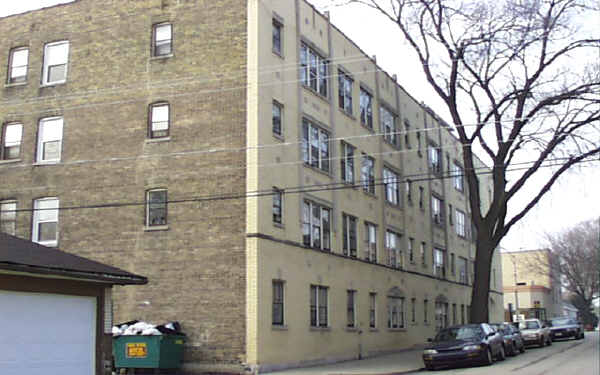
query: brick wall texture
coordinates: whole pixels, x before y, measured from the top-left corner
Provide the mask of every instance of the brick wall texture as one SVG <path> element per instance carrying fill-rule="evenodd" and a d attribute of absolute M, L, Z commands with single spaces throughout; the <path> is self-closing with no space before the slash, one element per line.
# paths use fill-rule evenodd
<path fill-rule="evenodd" d="M 149 285 L 114 288 L 114 322 L 141 319 L 158 323 L 178 319 L 188 337 L 185 362 L 240 364 L 245 361 L 245 200 L 193 200 L 202 197 L 245 192 L 245 152 L 203 152 L 207 150 L 244 148 L 246 144 L 246 2 L 237 0 L 102 0 L 79 0 L 73 3 L 0 19 L 0 61 L 7 62 L 10 48 L 29 46 L 28 83 L 19 86 L 0 85 L 0 118 L 2 124 L 18 120 L 24 127 L 20 161 L 0 162 L 0 200 L 15 199 L 18 204 L 17 236 L 31 239 L 33 199 L 56 196 L 60 199 L 59 228 L 59 248 L 149 277 Z M 57 165 L 34 165 L 39 119 L 54 115 L 64 116 L 62 159 Z M 40 87 L 44 43 L 69 39 L 70 47 L 67 83 L 55 86 Z M 166 187 L 170 202 L 168 206 L 168 230 L 145 231 L 145 190 Z M 150 143 L 147 136 L 148 105 L 157 101 L 169 101 L 171 111 L 170 140 Z M 151 58 L 152 24 L 165 21 L 173 22 L 173 56 L 161 59 Z M 6 77 L 8 64 L 0 64 L 0 77 Z M 79 208 L 106 204 L 110 206 L 98 208 Z"/>

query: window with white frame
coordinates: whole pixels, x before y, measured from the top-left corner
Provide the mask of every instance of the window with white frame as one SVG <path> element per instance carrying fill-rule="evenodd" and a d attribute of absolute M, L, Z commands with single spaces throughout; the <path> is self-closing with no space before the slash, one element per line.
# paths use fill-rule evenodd
<path fill-rule="evenodd" d="M 385 189 L 386 201 L 391 204 L 395 205 L 399 205 L 400 201 L 399 175 L 397 173 L 386 167 L 383 167 L 383 180 L 385 185 Z"/>
<path fill-rule="evenodd" d="M 279 326 L 284 326 L 284 282 L 280 280 L 272 280 L 272 325 Z"/>
<path fill-rule="evenodd" d="M 45 118 L 40 120 L 38 132 L 37 159 L 37 163 L 50 163 L 59 162 L 61 158 L 61 154 L 63 133 L 63 117 L 52 117 L 50 118 Z"/>
<path fill-rule="evenodd" d="M 377 227 L 373 224 L 365 221 L 365 260 L 372 262 L 377 262 Z"/>
<path fill-rule="evenodd" d="M 45 45 L 44 52 L 43 72 L 42 81 L 42 85 L 49 85 L 63 83 L 66 81 L 68 64 L 69 46 L 69 41 L 60 41 L 58 42 L 50 43 Z"/>
<path fill-rule="evenodd" d="M 338 88 L 339 108 L 343 110 L 346 113 L 351 115 L 353 112 L 352 105 L 353 107 L 352 93 L 353 83 L 353 79 L 349 75 L 342 71 L 338 69 Z"/>
<path fill-rule="evenodd" d="M 373 112 L 372 108 L 373 96 L 367 91 L 361 87 L 360 92 L 360 117 L 361 123 L 370 129 L 374 128 L 373 127 Z"/>
<path fill-rule="evenodd" d="M 283 105 L 280 103 L 274 100 L 272 104 L 272 130 L 274 135 L 281 136 L 282 134 L 282 123 Z"/>
<path fill-rule="evenodd" d="M 394 329 L 398 329 L 405 328 L 404 311 L 404 297 L 398 297 L 388 296 L 388 328 Z"/>
<path fill-rule="evenodd" d="M 17 47 L 19 48 L 14 48 L 10 51 L 8 69 L 8 84 L 19 83 L 27 81 L 27 76 L 29 53 L 29 47 Z"/>
<path fill-rule="evenodd" d="M 310 285 L 310 323 L 311 327 L 328 327 L 328 287 L 317 285 Z"/>
<path fill-rule="evenodd" d="M 320 204 L 311 201 L 305 200 L 302 207 L 303 241 L 304 246 L 310 247 L 327 251 L 330 251 L 330 208 L 324 206 Z"/>
<path fill-rule="evenodd" d="M 436 301 L 435 304 L 435 308 L 436 328 L 435 326 L 436 331 L 438 331 L 448 326 L 448 304 L 449 303 Z"/>
<path fill-rule="evenodd" d="M 362 154 L 361 179 L 361 184 L 363 188 L 363 191 L 367 192 L 371 194 L 375 194 L 375 160 L 371 157 L 365 154 Z"/>
<path fill-rule="evenodd" d="M 349 328 L 353 328 L 356 327 L 356 291 L 354 290 L 347 290 L 347 325 L 345 325 Z"/>
<path fill-rule="evenodd" d="M 441 150 L 436 145 L 432 144 L 428 145 L 429 163 L 430 170 L 436 174 L 440 174 L 442 172 L 441 165 Z"/>
<path fill-rule="evenodd" d="M 23 129 L 23 125 L 19 123 L 8 123 L 3 126 L 2 133 L 0 133 L 0 139 L 2 144 L 2 148 L 0 150 L 0 160 L 12 160 L 20 158 L 22 138 Z"/>
<path fill-rule="evenodd" d="M 150 138 L 163 138 L 169 136 L 170 128 L 170 107 L 169 103 L 163 102 L 159 103 L 150 104 L 149 135 Z"/>
<path fill-rule="evenodd" d="M 351 215 L 343 214 L 342 217 L 342 225 L 343 247 L 343 254 L 347 256 L 353 257 L 357 257 L 357 218 Z"/>
<path fill-rule="evenodd" d="M 437 248 L 433 248 L 433 272 L 434 276 L 441 278 L 445 278 L 446 273 L 445 264 L 445 260 L 446 254 L 445 250 Z"/>
<path fill-rule="evenodd" d="M 464 176 L 463 178 L 464 171 L 462 167 L 463 166 L 461 166 L 455 162 L 453 165 L 453 172 L 452 170 L 453 182 L 454 188 L 459 191 L 462 192 L 464 191 Z"/>
<path fill-rule="evenodd" d="M 323 57 L 310 47 L 309 47 L 304 43 L 302 43 L 300 51 L 301 81 L 304 86 L 321 95 L 327 97 L 328 95 L 328 62 Z"/>
<path fill-rule="evenodd" d="M 32 241 L 47 246 L 57 246 L 58 242 L 59 204 L 59 200 L 54 197 L 49 197 L 34 200 L 34 206 L 32 232 Z"/>
<path fill-rule="evenodd" d="M 465 213 L 460 210 L 456 209 L 455 211 L 456 219 L 456 234 L 461 237 L 465 238 L 466 236 L 465 217 Z"/>
<path fill-rule="evenodd" d="M 272 48 L 273 52 L 280 56 L 283 56 L 282 41 L 283 28 L 283 24 L 277 19 L 273 19 L 272 24 Z"/>
<path fill-rule="evenodd" d="M 325 130 L 306 119 L 303 120 L 302 135 L 302 144 L 303 162 L 315 168 L 328 172 L 330 171 L 329 150 L 329 133 Z"/>
<path fill-rule="evenodd" d="M 393 231 L 387 230 L 386 233 L 386 249 L 388 257 L 388 265 L 392 267 L 399 268 L 403 268 L 403 256 L 402 252 L 400 248 L 400 241 L 401 235 Z"/>
<path fill-rule="evenodd" d="M 152 54 L 154 57 L 167 56 L 171 55 L 173 51 L 172 28 L 172 23 L 161 23 L 153 25 L 153 49 Z"/>
<path fill-rule="evenodd" d="M 438 225 L 442 225 L 444 221 L 443 219 L 444 219 L 442 211 L 443 207 L 443 201 L 439 198 L 433 195 L 431 197 L 431 213 L 433 222 Z"/>
<path fill-rule="evenodd" d="M 376 322 L 376 293 L 371 292 L 370 294 L 369 292 L 369 327 L 372 328 L 376 328 Z"/>
<path fill-rule="evenodd" d="M 163 226 L 168 224 L 167 219 L 167 189 L 154 189 L 146 192 L 146 224 L 148 227 Z"/>
<path fill-rule="evenodd" d="M 380 106 L 380 115 L 381 131 L 384 135 L 384 139 L 393 145 L 398 145 L 398 136 L 396 126 L 396 116 L 388 109 L 384 106 Z"/>
<path fill-rule="evenodd" d="M 458 259 L 458 263 L 457 268 L 458 266 L 459 279 L 459 283 L 466 284 L 468 284 L 468 261 L 467 259 L 463 257 L 459 257 Z"/>
<path fill-rule="evenodd" d="M 2 232 L 10 235 L 14 235 L 16 234 L 17 202 L 15 201 L 0 201 L 0 232 Z"/>
<path fill-rule="evenodd" d="M 354 158 L 355 148 L 351 145 L 341 140 L 341 149 L 342 153 L 341 162 L 341 176 L 343 181 L 354 184 Z"/>
<path fill-rule="evenodd" d="M 283 191 L 277 188 L 273 188 L 272 204 L 273 222 L 277 224 L 282 224 L 283 204 Z"/>

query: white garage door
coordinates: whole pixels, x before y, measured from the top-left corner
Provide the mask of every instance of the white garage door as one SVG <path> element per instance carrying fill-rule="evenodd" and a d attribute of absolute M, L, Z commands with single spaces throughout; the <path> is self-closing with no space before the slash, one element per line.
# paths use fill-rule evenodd
<path fill-rule="evenodd" d="M 94 375 L 95 344 L 96 298 L 88 297 L 0 291 L 0 374 L 5 375 Z"/>

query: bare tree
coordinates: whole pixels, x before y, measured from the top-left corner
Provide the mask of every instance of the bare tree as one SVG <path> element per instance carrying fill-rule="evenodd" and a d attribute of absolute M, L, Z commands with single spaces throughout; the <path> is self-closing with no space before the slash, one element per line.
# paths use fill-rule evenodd
<path fill-rule="evenodd" d="M 592 1 L 578 0 L 508 0 L 488 1 L 466 0 L 337 0 L 345 3 L 359 3 L 374 9 L 396 25 L 402 37 L 416 54 L 429 84 L 443 101 L 463 147 L 464 171 L 469 190 L 469 202 L 476 234 L 475 278 L 472 293 L 471 322 L 484 322 L 488 320 L 488 304 L 492 256 L 500 241 L 538 202 L 564 172 L 600 153 L 600 72 L 598 54 L 600 39 L 597 35 L 580 37 L 583 32 L 577 25 L 577 20 L 587 17 L 598 20 L 589 12 L 597 12 Z M 480 189 L 480 176 L 474 164 L 474 151 L 481 152 L 492 168 L 493 192 L 490 204 L 485 204 Z M 534 191 L 522 207 L 514 207 L 514 196 Z M 533 184 L 543 167 L 550 175 L 539 185 Z"/>

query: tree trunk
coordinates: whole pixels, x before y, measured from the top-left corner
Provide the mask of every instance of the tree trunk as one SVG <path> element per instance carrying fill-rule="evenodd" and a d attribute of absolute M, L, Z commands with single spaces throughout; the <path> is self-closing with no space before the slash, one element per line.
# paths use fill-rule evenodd
<path fill-rule="evenodd" d="M 489 303 L 490 281 L 490 272 L 493 253 L 496 245 L 491 241 L 488 232 L 484 227 L 477 234 L 476 245 L 475 270 L 471 301 L 470 323 L 487 323 L 489 320 Z"/>

